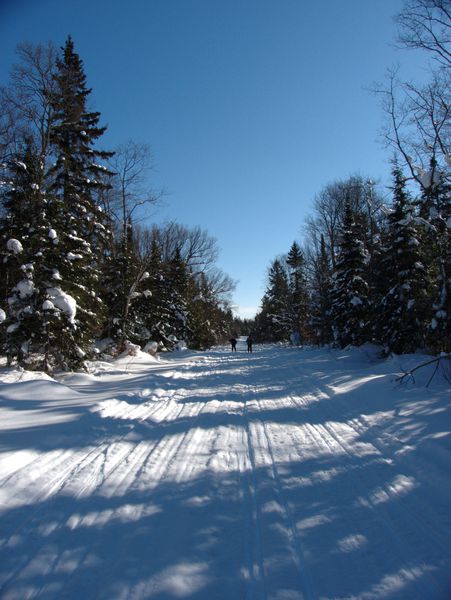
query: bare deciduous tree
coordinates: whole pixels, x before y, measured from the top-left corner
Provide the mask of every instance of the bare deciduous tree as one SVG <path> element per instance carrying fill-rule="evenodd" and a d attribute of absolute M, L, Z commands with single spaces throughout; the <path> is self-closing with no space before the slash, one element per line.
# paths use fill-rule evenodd
<path fill-rule="evenodd" d="M 50 42 L 45 45 L 41 44 L 35 45 L 28 43 L 19 44 L 17 48 L 17 55 L 20 62 L 12 67 L 9 85 L 0 88 L 0 151 L 4 157 L 14 154 L 18 147 L 25 137 L 33 139 L 38 153 L 44 160 L 47 155 L 49 146 L 50 129 L 52 121 L 52 112 L 51 101 L 54 85 L 54 76 L 56 60 L 56 49 Z"/>
<path fill-rule="evenodd" d="M 407 169 L 413 179 L 425 195 L 429 193 L 434 180 L 446 173 L 451 164 L 450 149 L 451 73 L 451 0 L 405 0 L 402 10 L 395 18 L 399 26 L 398 41 L 400 47 L 421 50 L 434 61 L 431 64 L 431 77 L 429 83 L 423 84 L 403 81 L 399 75 L 399 69 L 389 69 L 387 84 L 375 86 L 374 91 L 381 95 L 383 108 L 387 118 L 383 134 L 386 144 L 394 149 L 402 158 L 402 166 Z"/>
<path fill-rule="evenodd" d="M 399 28 L 398 41 L 401 47 L 413 49 L 418 49 L 427 51 L 435 61 L 439 63 L 440 67 L 448 69 L 451 65 L 451 53 L 450 49 L 451 35 L 451 0 L 406 0 L 402 10 L 395 18 Z"/>
<path fill-rule="evenodd" d="M 225 308 L 229 308 L 231 304 L 231 294 L 234 290 L 236 286 L 235 281 L 228 275 L 218 268 L 212 268 L 206 276 L 212 293 L 219 303 Z"/>
<path fill-rule="evenodd" d="M 383 133 L 386 145 L 392 148 L 402 156 L 403 166 L 407 168 L 412 179 L 415 180 L 421 190 L 426 192 L 435 176 L 434 169 L 441 168 L 445 173 L 450 161 L 450 118 L 451 114 L 450 93 L 450 78 L 448 72 L 434 72 L 430 83 L 422 86 L 404 82 L 399 79 L 397 70 L 389 70 L 387 87 L 378 86 L 374 89 L 382 98 L 382 106 L 387 118 Z M 426 179 L 425 172 L 430 172 Z"/>
<path fill-rule="evenodd" d="M 180 253 L 180 257 L 194 273 L 203 272 L 207 272 L 214 266 L 219 254 L 217 240 L 199 227 L 189 228 L 176 222 L 170 222 L 163 226 L 154 226 L 150 232 L 147 243 L 150 249 L 151 239 L 156 239 L 162 252 L 162 258 L 165 262 L 171 260 L 175 254 L 177 249 Z"/>
<path fill-rule="evenodd" d="M 366 217 L 368 228 L 367 236 L 368 240 L 368 247 L 371 247 L 382 205 L 382 200 L 372 180 L 357 175 L 351 177 L 344 181 L 338 181 L 327 185 L 315 198 L 313 205 L 314 213 L 306 219 L 305 228 L 307 236 L 307 245 L 313 248 L 313 254 L 319 255 L 321 235 L 324 238 L 328 254 L 331 260 L 331 265 L 335 265 L 338 242 L 338 235 L 343 219 L 346 202 L 349 201 L 354 212 L 360 213 Z"/>
<path fill-rule="evenodd" d="M 161 198 L 163 192 L 157 192 L 151 188 L 149 181 L 149 174 L 153 167 L 153 158 L 148 145 L 130 140 L 128 142 L 119 146 L 115 149 L 113 157 L 109 161 L 108 166 L 114 174 L 112 180 L 112 187 L 102 198 L 106 209 L 112 221 L 125 239 L 128 224 L 147 218 L 149 215 L 144 213 L 138 214 L 143 207 L 155 206 Z"/>

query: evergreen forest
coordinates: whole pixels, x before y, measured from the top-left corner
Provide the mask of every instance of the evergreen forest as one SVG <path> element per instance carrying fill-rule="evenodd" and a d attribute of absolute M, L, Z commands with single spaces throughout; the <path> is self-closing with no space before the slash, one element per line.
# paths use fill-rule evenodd
<path fill-rule="evenodd" d="M 103 128 L 100 113 L 90 111 L 88 87 L 82 61 L 70 36 L 59 53 L 52 46 L 23 44 L 17 49 L 21 63 L 12 70 L 10 85 L 2 89 L 1 142 L 1 191 L 0 242 L 1 246 L 0 311 L 2 350 L 9 364 L 51 372 L 57 369 L 82 369 L 86 360 L 104 351 L 117 354 L 146 346 L 151 352 L 170 350 L 184 345 L 203 350 L 226 339 L 234 323 L 230 296 L 235 283 L 216 266 L 218 249 L 216 240 L 199 227 L 189 228 L 174 222 L 149 227 L 141 226 L 142 212 L 157 204 L 161 194 L 146 186 L 146 176 L 151 165 L 150 151 L 146 145 L 130 141 L 113 150 L 101 149 Z"/>
<path fill-rule="evenodd" d="M 242 321 L 232 314 L 234 281 L 217 266 L 218 242 L 200 227 L 190 228 L 176 222 L 149 226 L 147 217 L 158 204 L 163 192 L 148 188 L 148 173 L 153 161 L 148 146 L 131 140 L 115 148 L 103 148 L 102 139 L 105 129 L 100 112 L 92 111 L 88 84 L 82 61 L 70 36 L 59 51 L 51 44 L 22 44 L 17 48 L 19 63 L 12 67 L 9 84 L 1 88 L 0 135 L 0 348 L 9 365 L 46 371 L 84 369 L 85 361 L 107 351 L 114 356 L 138 346 L 154 352 L 182 348 L 205 349 L 251 331 L 256 341 L 345 346 L 372 343 L 380 345 L 385 355 L 425 350 L 433 354 L 451 352 L 451 303 L 450 100 L 449 2 L 421 0 L 419 14 L 409 14 L 408 6 L 398 17 L 401 45 L 429 56 L 430 78 L 424 83 L 403 82 L 394 70 L 373 92 L 380 97 L 385 117 L 384 141 L 393 158 L 389 195 L 372 178 L 355 175 L 328 184 L 316 195 L 300 241 L 287 242 L 287 254 L 275 258 L 268 268 L 266 288 L 255 321 Z"/>

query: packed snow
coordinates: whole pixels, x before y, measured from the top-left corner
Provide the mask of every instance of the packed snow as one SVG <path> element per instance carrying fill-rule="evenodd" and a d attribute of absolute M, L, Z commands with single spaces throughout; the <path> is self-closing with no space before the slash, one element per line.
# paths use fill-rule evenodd
<path fill-rule="evenodd" d="M 450 598 L 451 583 L 451 446 L 450 389 L 443 361 L 427 388 L 434 364 L 420 370 L 400 384 L 395 375 L 421 362 L 421 355 L 380 360 L 371 346 L 341 351 L 255 345 L 253 354 L 246 353 L 244 340 L 240 339 L 236 354 L 223 347 L 202 353 L 185 351 L 157 358 L 141 352 L 113 361 L 91 362 L 89 374 L 65 374 L 53 379 L 42 373 L 0 369 L 0 598 L 5 599 L 228 599 L 232 600 L 395 599 L 422 600 Z"/>

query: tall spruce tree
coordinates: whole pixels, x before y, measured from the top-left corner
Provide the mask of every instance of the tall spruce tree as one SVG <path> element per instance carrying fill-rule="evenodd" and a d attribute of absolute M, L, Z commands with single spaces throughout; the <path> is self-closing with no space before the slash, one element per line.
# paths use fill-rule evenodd
<path fill-rule="evenodd" d="M 332 341 L 331 318 L 330 312 L 331 308 L 331 296 L 332 290 L 330 261 L 326 249 L 324 236 L 321 234 L 319 253 L 315 261 L 312 284 L 311 305 L 311 320 L 310 320 L 313 339 L 319 345 L 324 345 Z"/>
<path fill-rule="evenodd" d="M 166 287 L 165 296 L 167 300 L 168 312 L 168 323 L 173 341 L 180 340 L 185 340 L 190 336 L 189 312 L 188 299 L 197 297 L 196 291 L 192 292 L 192 276 L 186 264 L 181 255 L 180 248 L 177 247 L 173 256 L 166 265 L 165 282 Z"/>
<path fill-rule="evenodd" d="M 451 199 L 450 186 L 444 173 L 432 159 L 431 170 L 426 175 L 428 186 L 425 188 L 421 204 L 420 211 L 427 225 L 423 230 L 421 237 L 425 259 L 428 266 L 428 280 L 430 292 L 430 320 L 428 326 L 427 339 L 428 347 L 437 352 L 444 351 L 451 352 Z"/>
<path fill-rule="evenodd" d="M 189 337 L 190 347 L 198 349 L 206 349 L 218 342 L 219 333 L 216 329 L 217 325 L 217 305 L 209 283 L 204 273 L 199 273 L 196 278 L 191 278 L 191 289 L 189 305 L 189 326 L 190 332 Z"/>
<path fill-rule="evenodd" d="M 356 221 L 349 202 L 345 206 L 345 214 L 340 233 L 339 249 L 337 262 L 334 270 L 331 314 L 335 341 L 342 347 L 352 344 L 358 346 L 370 339 L 368 286 L 366 278 L 367 262 L 367 254 L 362 240 L 359 235 L 359 225 Z"/>
<path fill-rule="evenodd" d="M 50 189 L 54 198 L 50 207 L 51 223 L 60 252 L 59 281 L 48 291 L 49 301 L 60 307 L 60 327 L 57 352 L 63 359 L 59 361 L 61 368 L 79 368 L 92 348 L 95 336 L 102 329 L 104 308 L 99 295 L 100 283 L 100 269 L 109 232 L 107 220 L 97 201 L 97 193 L 108 185 L 107 181 L 109 172 L 95 161 L 110 157 L 111 153 L 97 150 L 94 145 L 106 129 L 98 126 L 100 113 L 87 111 L 87 99 L 91 91 L 86 86 L 86 80 L 81 59 L 75 51 L 73 41 L 69 36 L 63 50 L 62 57 L 57 60 L 54 91 L 52 99 L 54 118 L 50 139 L 55 163 L 48 173 L 51 180 Z"/>
<path fill-rule="evenodd" d="M 45 300 L 45 291 L 52 274 L 52 257 L 53 245 L 48 235 L 49 230 L 46 215 L 46 198 L 42 189 L 43 179 L 43 167 L 42 160 L 34 150 L 30 139 L 15 159 L 10 160 L 8 165 L 9 184 L 3 187 L 3 216 L 0 223 L 0 230 L 3 278 L 5 282 L 7 314 L 6 351 L 10 363 L 15 359 L 22 367 L 46 369 L 45 360 L 45 335 L 46 319 L 43 304 Z"/>
<path fill-rule="evenodd" d="M 405 179 L 399 167 L 395 166 L 393 170 L 394 187 L 393 185 L 394 201 L 393 210 L 388 217 L 388 229 L 385 236 L 385 244 L 380 265 L 384 274 L 385 291 L 378 317 L 381 340 L 387 352 L 403 353 L 415 351 L 418 347 L 424 347 L 425 339 L 425 331 L 428 309 L 428 290 L 430 286 L 424 263 L 424 258 L 419 238 L 419 228 L 415 221 L 414 207 L 405 186 Z"/>
<path fill-rule="evenodd" d="M 277 259 L 270 266 L 268 274 L 268 284 L 262 302 L 262 309 L 260 314 L 257 319 L 257 328 L 258 336 L 260 340 L 276 342 L 288 340 L 291 332 L 291 321 L 289 312 L 289 283 L 287 271 L 281 260 Z"/>
<path fill-rule="evenodd" d="M 305 265 L 305 259 L 301 249 L 297 242 L 294 241 L 286 257 L 286 262 L 289 268 L 289 279 L 288 286 L 289 290 L 288 305 L 289 318 L 291 322 L 291 338 L 293 343 L 298 344 L 302 343 L 306 339 L 308 332 L 308 321 L 309 301 L 307 287 L 307 281 Z"/>
<path fill-rule="evenodd" d="M 172 333 L 171 328 L 171 292 L 169 282 L 166 281 L 166 266 L 162 259 L 161 249 L 156 239 L 152 239 L 150 254 L 148 265 L 149 278 L 146 282 L 146 290 L 144 293 L 147 298 L 147 302 L 145 318 L 145 324 L 150 333 L 149 339 L 158 343 L 161 348 L 169 350 L 173 347 L 174 343 L 171 337 Z"/>
<path fill-rule="evenodd" d="M 131 332 L 134 318 L 133 311 L 134 300 L 139 296 L 140 279 L 142 275 L 142 266 L 136 251 L 133 236 L 133 224 L 129 218 L 124 228 L 117 232 L 103 266 L 103 289 L 102 296 L 108 311 L 108 322 L 107 333 L 117 344 L 120 350 L 124 345 L 126 339 L 136 343 Z"/>

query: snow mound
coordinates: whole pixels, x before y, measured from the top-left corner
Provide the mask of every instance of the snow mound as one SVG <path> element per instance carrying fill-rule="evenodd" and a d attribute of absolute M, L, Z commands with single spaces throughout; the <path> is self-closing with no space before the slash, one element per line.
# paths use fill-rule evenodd
<path fill-rule="evenodd" d="M 40 371 L 28 371 L 21 369 L 0 369 L 0 383 L 7 384 L 13 384 L 21 382 L 32 381 L 38 380 L 41 381 L 55 381 L 52 377 L 45 373 Z"/>
<path fill-rule="evenodd" d="M 6 246 L 7 246 L 7 250 L 11 252 L 16 255 L 22 252 L 23 251 L 23 247 L 20 241 L 12 238 L 8 240 Z"/>
<path fill-rule="evenodd" d="M 47 295 L 49 296 L 49 300 L 59 309 L 66 314 L 70 323 L 74 324 L 76 313 L 77 307 L 76 300 L 71 296 L 59 288 L 47 288 Z"/>

